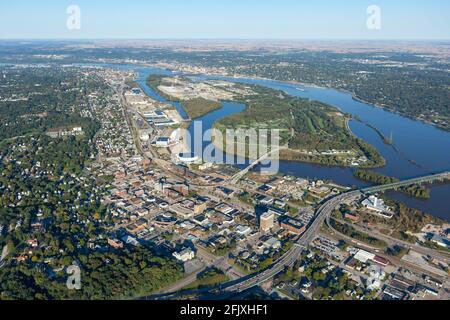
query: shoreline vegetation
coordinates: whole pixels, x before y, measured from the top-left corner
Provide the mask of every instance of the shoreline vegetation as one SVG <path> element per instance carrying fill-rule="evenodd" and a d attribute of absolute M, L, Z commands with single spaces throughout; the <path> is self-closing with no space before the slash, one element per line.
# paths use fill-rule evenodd
<path fill-rule="evenodd" d="M 432 126 L 437 129 L 441 130 L 445 132 L 450 132 L 450 126 L 443 126 L 434 122 L 430 120 L 425 119 L 418 116 L 402 112 L 386 105 L 382 105 L 372 101 L 359 97 L 355 92 L 348 90 L 327 85 L 320 85 L 312 83 L 303 83 L 292 81 L 288 83 L 295 84 L 299 84 L 307 87 L 316 88 L 323 88 L 335 90 L 339 92 L 345 93 L 350 95 L 355 101 L 360 102 L 391 113 L 416 121 Z M 392 139 L 386 137 L 375 127 L 368 125 L 376 131 L 387 145 L 392 145 L 395 149 Z M 265 79 L 272 81 L 278 81 L 271 79 Z M 363 123 L 367 125 L 367 123 Z"/>
<path fill-rule="evenodd" d="M 374 147 L 355 136 L 347 126 L 348 115 L 342 113 L 335 107 L 315 101 L 290 96 L 283 92 L 260 86 L 251 86 L 256 95 L 242 97 L 238 102 L 245 104 L 246 108 L 243 112 L 221 119 L 214 124 L 214 129 L 219 130 L 223 133 L 229 128 L 246 130 L 250 128 L 265 129 L 272 129 L 285 128 L 280 134 L 280 143 L 281 147 L 280 156 L 281 160 L 319 164 L 332 167 L 354 167 L 348 158 L 366 158 L 366 161 L 359 164 L 363 168 L 379 168 L 385 165 L 385 160 Z M 226 148 L 215 143 L 217 147 L 222 150 Z"/>
<path fill-rule="evenodd" d="M 408 69 L 408 74 L 420 77 L 419 81 L 413 82 L 405 81 L 406 77 L 401 77 L 390 69 L 381 69 L 377 66 L 364 66 L 374 70 L 365 74 L 365 78 L 360 77 L 353 78 L 349 77 L 349 70 L 359 70 L 360 64 L 340 65 L 338 64 L 323 66 L 310 59 L 316 59 L 301 54 L 302 58 L 306 59 L 301 68 L 293 62 L 283 66 L 272 64 L 266 61 L 261 61 L 253 65 L 238 68 L 232 67 L 228 68 L 227 72 L 237 78 L 251 78 L 283 82 L 310 87 L 333 89 L 351 95 L 352 99 L 401 116 L 430 125 L 445 132 L 450 132 L 449 114 L 446 110 L 447 86 L 443 70 L 435 70 L 435 74 L 419 75 L 415 69 Z M 435 103 L 432 109 L 427 102 L 430 91 L 423 88 L 435 88 L 435 93 L 432 98 Z M 399 98 L 398 88 L 402 89 Z M 341 80 L 339 84 L 335 83 L 337 79 Z M 386 77 L 387 81 L 383 81 L 382 76 Z M 377 90 L 373 90 L 374 85 Z"/>
<path fill-rule="evenodd" d="M 355 101 L 370 105 L 375 108 L 381 109 L 391 113 L 396 114 L 409 119 L 433 126 L 435 128 L 441 130 L 445 132 L 450 132 L 450 127 L 444 126 L 433 122 L 433 121 L 422 118 L 421 117 L 398 111 L 385 105 L 382 105 L 376 102 L 371 101 L 358 96 L 355 92 L 342 88 L 335 87 L 328 85 L 322 84 L 318 84 L 311 82 L 306 82 L 287 80 L 282 80 L 269 77 L 247 74 L 237 74 L 233 73 L 231 74 L 219 74 L 219 76 L 223 76 L 232 78 L 237 79 L 252 79 L 266 81 L 271 81 L 290 84 L 298 86 L 302 86 L 308 88 L 320 88 L 336 90 L 336 91 L 348 94 L 352 97 Z M 385 142 L 389 142 L 389 140 L 385 140 L 384 134 L 382 137 Z M 211 73 L 207 75 L 214 76 L 218 76 Z M 175 67 L 172 71 L 178 71 Z M 377 131 L 379 129 L 372 128 Z M 386 143 L 389 145 L 391 143 Z"/>
<path fill-rule="evenodd" d="M 377 185 L 381 185 L 394 183 L 400 181 L 396 178 L 387 176 L 374 172 L 366 170 L 357 170 L 353 173 L 355 177 L 362 181 L 373 183 Z M 423 186 L 417 184 L 406 187 L 399 188 L 397 191 L 401 192 L 413 197 L 424 200 L 428 200 L 431 197 L 429 189 Z"/>
<path fill-rule="evenodd" d="M 398 152 L 398 150 L 395 146 L 394 144 L 394 140 L 392 136 L 390 137 L 386 137 L 379 129 L 367 122 L 363 121 L 360 119 L 355 119 L 358 121 L 367 126 L 376 132 L 380 137 L 386 145 L 392 146 L 393 149 L 397 152 Z"/>
<path fill-rule="evenodd" d="M 213 101 L 202 98 L 195 98 L 197 99 L 185 100 L 180 101 L 181 105 L 190 119 L 195 120 L 200 118 L 214 111 L 218 110 L 222 108 L 222 104 L 217 101 Z"/>
<path fill-rule="evenodd" d="M 386 225 L 380 232 L 383 234 L 405 241 L 412 243 L 417 243 L 419 239 L 414 234 L 420 233 L 425 226 L 431 224 L 441 226 L 446 223 L 446 221 L 430 214 L 408 206 L 400 201 L 393 200 L 386 197 L 383 197 L 386 202 L 386 204 L 393 208 L 393 209 L 396 214 L 390 220 L 387 225 L 385 219 L 369 213 L 362 214 L 362 219 L 368 223 Z"/>
<path fill-rule="evenodd" d="M 221 101 L 215 101 L 209 100 L 202 98 L 198 98 L 187 100 L 180 100 L 173 97 L 161 91 L 158 87 L 164 83 L 164 78 L 167 78 L 167 76 L 157 75 L 152 75 L 146 79 L 147 85 L 169 101 L 172 102 L 179 102 L 186 113 L 191 120 L 195 120 L 200 118 L 214 111 L 221 109 L 222 105 Z"/>
<path fill-rule="evenodd" d="M 212 128 L 221 131 L 223 135 L 226 129 L 245 130 L 250 128 L 271 130 L 283 128 L 280 133 L 280 146 L 286 146 L 281 148 L 280 155 L 280 160 L 318 164 L 331 167 L 353 167 L 355 161 L 359 161 L 358 166 L 362 168 L 379 168 L 385 165 L 385 160 L 373 146 L 358 138 L 349 129 L 347 123 L 349 116 L 342 113 L 338 108 L 319 102 L 290 96 L 281 91 L 254 85 L 252 89 L 256 94 L 238 97 L 235 102 L 246 104 L 246 108 L 243 112 L 226 117 L 216 122 Z M 200 98 L 187 101 L 179 101 L 191 120 L 196 119 L 221 108 L 221 103 Z M 152 75 L 147 78 L 147 85 L 168 100 L 174 102 L 178 100 L 162 92 L 158 88 L 168 76 Z M 235 155 L 248 158 L 249 146 L 246 142 L 245 153 L 239 152 L 235 141 Z M 214 141 L 215 147 L 222 151 L 226 150 L 226 140 L 223 146 Z"/>

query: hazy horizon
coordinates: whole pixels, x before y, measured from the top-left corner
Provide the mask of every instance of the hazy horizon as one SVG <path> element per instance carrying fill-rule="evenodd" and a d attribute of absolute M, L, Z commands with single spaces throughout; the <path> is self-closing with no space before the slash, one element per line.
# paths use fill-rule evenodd
<path fill-rule="evenodd" d="M 0 38 L 0 41 L 5 42 L 15 42 L 22 41 L 37 42 L 44 41 L 55 42 L 59 41 L 72 42 L 80 42 L 84 41 L 88 42 L 107 41 L 168 41 L 175 42 L 198 41 L 207 41 L 216 42 L 220 41 L 227 42 L 237 42 L 241 41 L 262 42 L 274 41 L 283 42 L 359 42 L 380 43 L 387 42 L 385 43 L 400 42 L 408 43 L 421 42 L 450 42 L 450 39 L 406 39 L 402 38 L 394 39 L 383 39 L 355 38 L 356 39 L 344 38 L 329 39 L 325 38 L 131 38 L 133 37 L 126 38 L 113 38 L 115 37 L 108 38 L 46 38 Z"/>
<path fill-rule="evenodd" d="M 137 40 L 188 40 L 192 39 L 207 40 L 219 39 L 224 40 L 315 40 L 436 41 L 450 41 L 450 23 L 448 17 L 450 10 L 450 2 L 440 0 L 399 0 L 394 2 L 386 0 L 349 0 L 344 3 L 328 0 L 319 0 L 311 3 L 295 0 L 248 0 L 244 1 L 230 0 L 193 0 L 189 1 L 173 0 L 127 1 L 117 0 L 109 1 L 99 0 L 94 2 L 85 0 L 57 1 L 44 0 L 37 2 L 29 0 L 21 0 L 11 3 L 0 3 L 0 40 L 120 40 L 124 39 Z M 367 22 L 371 15 L 373 5 L 379 9 L 380 25 L 375 29 L 368 28 Z M 67 20 L 75 14 L 79 16 L 79 23 L 76 28 L 67 28 Z M 74 4 L 78 11 L 73 11 Z"/>

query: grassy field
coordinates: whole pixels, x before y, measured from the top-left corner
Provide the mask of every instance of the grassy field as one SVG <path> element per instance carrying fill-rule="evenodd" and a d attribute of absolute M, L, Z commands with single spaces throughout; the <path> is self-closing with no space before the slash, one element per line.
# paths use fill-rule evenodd
<path fill-rule="evenodd" d="M 219 270 L 214 268 L 207 270 L 201 274 L 199 275 L 197 280 L 186 287 L 183 289 L 195 289 L 201 287 L 209 286 L 213 286 L 222 283 L 229 281 L 229 277 Z"/>
<path fill-rule="evenodd" d="M 360 232 L 348 225 L 343 224 L 333 219 L 332 218 L 331 223 L 332 227 L 339 232 L 353 239 L 367 244 L 378 248 L 386 248 L 388 244 L 383 241 L 373 237 L 365 233 Z"/>
<path fill-rule="evenodd" d="M 217 101 L 208 100 L 203 98 L 198 98 L 187 100 L 180 100 L 173 97 L 159 90 L 158 87 L 161 85 L 167 84 L 164 79 L 168 77 L 164 76 L 158 75 L 151 75 L 147 80 L 147 85 L 149 86 L 159 94 L 167 99 L 171 101 L 179 101 L 189 118 L 193 120 L 197 119 L 213 111 L 217 110 L 221 108 L 221 102 Z"/>

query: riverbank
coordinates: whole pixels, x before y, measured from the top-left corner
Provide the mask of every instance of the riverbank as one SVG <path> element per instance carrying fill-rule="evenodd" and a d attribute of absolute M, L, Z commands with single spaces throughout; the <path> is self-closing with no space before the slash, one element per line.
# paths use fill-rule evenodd
<path fill-rule="evenodd" d="M 233 100 L 244 105 L 245 109 L 240 113 L 216 120 L 212 125 L 215 129 L 219 129 L 225 137 L 225 130 L 250 128 L 271 130 L 290 127 L 290 133 L 280 132 L 281 145 L 285 145 L 278 159 L 290 161 L 316 164 L 332 167 L 350 168 L 355 167 L 368 168 L 379 168 L 384 166 L 386 162 L 376 149 L 358 138 L 350 129 L 348 125 L 348 117 L 333 106 L 301 98 L 290 98 L 286 93 L 255 85 L 246 89 L 251 93 Z M 180 83 L 188 87 L 195 87 L 194 83 L 202 85 L 202 81 L 191 79 L 191 82 L 186 79 L 171 78 L 163 75 L 150 75 L 146 80 L 147 86 L 164 98 L 172 102 L 179 102 L 191 119 L 202 120 L 202 117 L 222 108 L 223 104 L 216 103 L 199 104 L 194 101 L 190 104 L 185 101 L 181 101 L 160 90 L 161 85 L 167 84 Z M 238 157 L 249 158 L 248 144 L 238 149 L 235 153 Z M 224 147 L 215 142 L 217 149 L 223 152 Z M 228 82 L 235 87 L 235 82 Z M 290 147 L 293 143 L 297 148 Z M 252 146 L 257 149 L 260 146 Z M 185 87 L 181 86 L 178 91 Z M 186 108 L 189 105 L 193 108 Z"/>
<path fill-rule="evenodd" d="M 263 81 L 269 81 L 281 83 L 285 83 L 290 84 L 296 86 L 302 86 L 308 88 L 325 89 L 329 89 L 348 94 L 352 97 L 355 101 L 370 105 L 377 108 L 381 109 L 400 116 L 432 126 L 445 132 L 450 132 L 450 127 L 444 127 L 437 124 L 432 121 L 416 116 L 393 109 L 388 106 L 379 104 L 375 102 L 368 101 L 360 97 L 354 92 L 345 89 L 332 87 L 333 86 L 319 85 L 312 83 L 307 83 L 295 81 L 285 81 L 272 79 L 258 76 L 250 75 L 243 75 L 239 74 L 237 75 L 220 75 L 218 76 L 231 77 L 237 79 L 253 79 Z M 211 74 L 212 77 L 217 75 Z"/>
<path fill-rule="evenodd" d="M 209 100 L 205 98 L 199 96 L 194 98 L 183 100 L 185 99 L 179 99 L 161 90 L 160 86 L 164 84 L 164 79 L 169 78 L 168 76 L 152 75 L 146 79 L 147 85 L 160 95 L 169 101 L 175 103 L 179 103 L 191 121 L 192 120 L 196 120 L 210 113 L 220 109 L 222 106 L 220 101 L 213 100 Z"/>
<path fill-rule="evenodd" d="M 257 93 L 249 97 L 243 97 L 239 102 L 245 104 L 246 108 L 242 113 L 231 115 L 216 122 L 213 127 L 224 134 L 227 129 L 242 130 L 255 129 L 255 133 L 261 129 L 268 130 L 285 128 L 284 132 L 279 130 L 279 145 L 285 146 L 282 151 L 281 160 L 319 164 L 324 166 L 350 168 L 354 167 L 367 168 L 382 168 L 387 162 L 374 147 L 360 139 L 350 130 L 348 123 L 349 115 L 341 112 L 333 106 L 327 104 L 298 97 L 292 97 L 287 93 L 255 84 L 251 89 Z M 242 157 L 248 154 L 237 154 Z"/>
<path fill-rule="evenodd" d="M 395 178 L 386 176 L 378 173 L 365 170 L 358 170 L 354 172 L 355 177 L 363 181 L 372 183 L 376 185 L 382 185 L 395 183 L 400 181 Z M 398 189 L 398 191 L 418 199 L 427 200 L 430 198 L 430 190 L 420 185 L 416 184 L 417 185 L 413 185 L 406 187 L 402 187 Z"/>
<path fill-rule="evenodd" d="M 322 88 L 318 89 L 311 87 L 306 92 L 301 92 L 284 82 L 261 82 L 245 77 L 245 80 L 220 76 L 209 76 L 199 75 L 194 77 L 206 80 L 214 80 L 237 81 L 243 84 L 256 84 L 285 91 L 292 95 L 323 102 L 334 106 L 346 113 L 371 124 L 385 134 L 389 135 L 391 131 L 395 131 L 395 145 L 399 152 L 395 152 L 391 146 L 386 145 L 379 135 L 367 126 L 357 121 L 350 121 L 350 128 L 353 134 L 374 146 L 378 149 L 386 160 L 386 165 L 376 171 L 389 176 L 394 176 L 399 179 L 406 179 L 430 173 L 448 170 L 448 164 L 450 160 L 450 139 L 447 133 L 432 126 L 408 119 L 368 104 L 359 103 L 340 90 Z M 313 163 L 292 162 L 280 160 L 280 174 L 334 181 L 341 185 L 356 187 L 364 187 L 369 186 L 354 177 L 352 168 L 329 167 Z M 428 201 L 418 200 L 397 192 L 389 192 L 389 197 L 401 201 L 409 206 L 447 220 L 450 220 L 450 211 L 448 205 L 448 195 L 450 191 L 450 185 L 439 185 L 430 185 L 431 197 Z M 219 119 L 236 112 L 241 112 L 242 108 L 229 106 L 226 110 L 218 110 L 202 118 L 206 130 Z M 133 65 L 120 67 L 136 70 L 140 73 L 140 81 L 143 85 L 144 79 L 151 74 L 163 74 L 169 76 L 174 75 L 167 70 L 143 68 L 138 70 Z M 155 95 L 150 88 L 147 88 L 149 94 Z"/>
<path fill-rule="evenodd" d="M 278 154 L 275 156 L 272 154 L 265 159 L 268 161 L 283 161 L 295 163 L 301 163 L 317 165 L 324 167 L 332 168 L 353 169 L 359 168 L 364 169 L 373 169 L 380 168 L 384 165 L 374 166 L 366 166 L 368 167 L 360 166 L 357 167 L 349 165 L 330 165 L 322 159 L 313 158 L 308 154 L 297 150 L 293 150 L 286 147 L 281 147 Z M 212 142 L 216 150 L 224 154 L 224 155 L 233 156 L 244 159 L 249 162 L 255 161 L 258 159 L 249 158 L 249 147 L 247 144 L 245 148 L 237 148 L 237 142 L 234 146 L 235 154 L 229 154 L 224 146 L 217 141 L 213 139 Z M 260 153 L 258 151 L 258 156 L 261 157 L 265 155 Z M 269 153 L 270 149 L 267 150 Z"/>

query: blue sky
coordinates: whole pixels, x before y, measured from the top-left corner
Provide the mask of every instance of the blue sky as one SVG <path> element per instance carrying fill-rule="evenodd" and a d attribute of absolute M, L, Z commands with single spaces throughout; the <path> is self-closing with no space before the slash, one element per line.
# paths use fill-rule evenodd
<path fill-rule="evenodd" d="M 130 38 L 139 39 L 219 38 L 236 39 L 264 38 L 297 39 L 431 39 L 450 40 L 450 1 L 446 0 L 248 0 L 55 0 L 17 0 L 11 1 L 1 0 L 0 5 L 0 39 L 52 39 Z M 68 30 L 66 23 L 68 16 L 66 9 L 71 4 L 78 5 L 81 10 L 81 30 Z M 378 5 L 381 10 L 381 30 L 369 30 L 366 25 L 368 17 L 366 11 L 369 5 Z"/>

